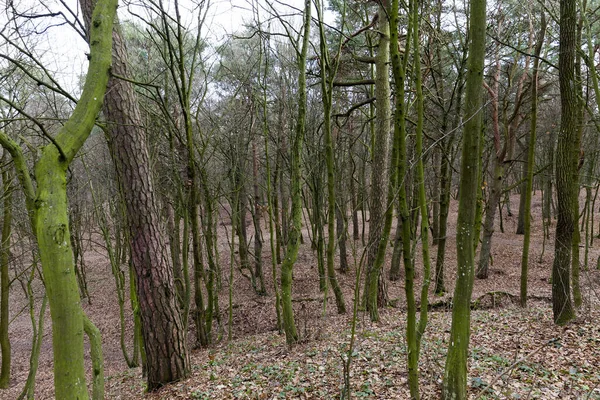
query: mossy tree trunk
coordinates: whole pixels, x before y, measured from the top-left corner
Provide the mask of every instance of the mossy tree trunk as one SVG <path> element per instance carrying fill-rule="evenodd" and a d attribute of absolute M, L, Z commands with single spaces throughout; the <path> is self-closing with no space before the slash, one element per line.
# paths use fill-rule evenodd
<path fill-rule="evenodd" d="M 328 239 L 326 253 L 326 261 L 327 275 L 334 294 L 338 313 L 342 314 L 346 312 L 345 303 L 342 291 L 336 277 L 334 262 L 336 237 L 335 230 L 336 203 L 335 182 L 335 165 L 332 134 L 331 117 L 333 94 L 333 81 L 336 75 L 339 60 L 330 60 L 328 51 L 323 19 L 323 3 L 319 0 L 316 4 L 318 19 L 320 42 L 321 68 L 321 78 L 322 100 L 324 112 L 324 121 L 323 128 L 325 135 L 325 157 L 327 172 L 327 209 Z M 341 54 L 341 40 L 337 47 L 337 55 Z"/>
<path fill-rule="evenodd" d="M 2 172 L 2 183 L 3 209 L 2 234 L 0 248 L 0 349 L 2 356 L 0 368 L 0 389 L 8 388 L 10 381 L 11 355 L 11 347 L 8 328 L 9 326 L 9 296 L 10 282 L 9 271 L 11 240 L 12 223 L 13 193 L 14 188 L 13 183 L 13 175 L 11 166 L 6 166 Z M 4 165 L 8 159 L 8 152 L 5 152 L 2 159 Z"/>
<path fill-rule="evenodd" d="M 453 302 L 451 331 L 442 387 L 442 400 L 467 400 L 467 364 L 470 335 L 470 306 L 474 274 L 474 227 L 478 185 L 478 160 L 481 129 L 481 108 L 484 62 L 485 58 L 486 0 L 472 0 L 470 4 L 470 12 L 468 69 L 466 77 L 465 108 L 459 199 L 456 242 L 457 250 L 457 276 Z"/>
<path fill-rule="evenodd" d="M 371 188 L 369 210 L 369 231 L 367 265 L 367 270 L 365 282 L 365 304 L 373 322 L 378 320 L 378 297 L 380 289 L 379 281 L 389 234 L 389 228 L 386 223 L 386 210 L 394 205 L 386 203 L 388 183 L 386 171 L 388 163 L 388 144 L 390 133 L 390 125 L 391 113 L 389 71 L 390 49 L 390 30 L 387 13 L 384 5 L 380 5 L 378 9 L 378 21 L 377 30 L 379 41 L 375 58 L 376 73 L 375 82 L 375 95 L 377 104 L 376 113 L 376 126 L 373 138 L 372 150 L 373 160 L 371 168 Z M 392 158 L 392 165 L 395 165 L 395 154 Z M 383 246 L 383 254 L 379 255 L 381 246 Z"/>
<path fill-rule="evenodd" d="M 90 134 L 102 105 L 109 77 L 109 69 L 111 64 L 112 30 L 117 4 L 117 0 L 98 0 L 95 7 L 89 7 L 89 21 L 93 22 L 89 28 L 90 48 L 90 62 L 82 94 L 71 116 L 48 145 L 43 148 L 35 166 L 35 180 L 37 187 L 33 186 L 22 150 L 8 135 L 0 131 L 0 143 L 12 156 L 20 183 L 23 187 L 32 229 L 37 239 L 41 263 L 52 316 L 55 398 L 66 399 L 89 399 L 85 376 L 83 336 L 84 332 L 84 315 L 82 310 L 70 238 L 66 184 L 66 175 L 68 167 Z"/>
<path fill-rule="evenodd" d="M 291 149 L 291 224 L 289 228 L 288 241 L 284 258 L 281 268 L 281 288 L 283 323 L 287 344 L 292 344 L 298 342 L 298 334 L 294 318 L 292 303 L 292 270 L 298 256 L 302 225 L 302 167 L 301 156 L 305 131 L 306 109 L 306 63 L 309 43 L 311 16 L 311 0 L 305 0 L 304 5 L 303 32 L 301 47 L 297 53 L 298 81 L 298 108 L 297 123 Z"/>

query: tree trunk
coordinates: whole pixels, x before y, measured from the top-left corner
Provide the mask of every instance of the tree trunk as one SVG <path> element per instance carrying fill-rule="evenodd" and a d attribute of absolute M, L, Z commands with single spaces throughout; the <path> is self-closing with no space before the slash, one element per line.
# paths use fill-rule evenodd
<path fill-rule="evenodd" d="M 338 313 L 342 314 L 346 312 L 343 294 L 336 277 L 334 263 L 336 234 L 335 230 L 336 212 L 339 214 L 338 221 L 340 221 L 341 217 L 341 213 L 336 205 L 335 176 L 336 172 L 335 168 L 334 147 L 332 132 L 331 121 L 333 81 L 336 75 L 336 69 L 332 65 L 330 61 L 323 21 L 323 2 L 319 1 L 316 5 L 318 17 L 319 32 L 320 40 L 320 52 L 322 60 L 321 77 L 322 98 L 324 113 L 324 122 L 323 127 L 325 135 L 325 156 L 327 175 L 327 209 L 328 239 L 326 253 L 326 263 L 328 279 L 335 296 L 336 304 Z M 338 235 L 346 232 L 342 221 L 341 231 L 338 224 Z M 345 236 L 343 241 L 340 239 L 344 247 L 343 251 L 345 252 Z M 340 253 L 342 249 L 340 245 Z"/>
<path fill-rule="evenodd" d="M 577 171 L 577 165 L 580 151 L 574 146 L 577 134 L 578 112 L 578 102 L 576 90 L 575 74 L 576 14 L 576 0 L 561 0 L 560 5 L 559 66 L 559 81 L 561 101 L 561 122 L 556 155 L 556 182 L 558 219 L 556 228 L 555 243 L 555 254 L 552 273 L 552 290 L 554 322 L 559 325 L 564 325 L 576 316 L 571 301 L 570 269 L 571 259 L 571 249 L 575 224 L 573 209 L 573 204 L 575 200 L 576 190 L 573 179 Z"/>
<path fill-rule="evenodd" d="M 524 217 L 524 237 L 521 264 L 520 291 L 520 306 L 524 308 L 527 302 L 528 274 L 528 267 L 531 227 L 531 207 L 534 171 L 535 165 L 535 147 L 537 134 L 538 88 L 539 58 L 544 41 L 547 23 L 546 22 L 545 11 L 541 10 L 541 24 L 535 49 L 535 56 L 533 62 L 533 73 L 531 87 L 531 96 L 532 100 L 531 109 L 530 138 L 527 159 L 527 177 L 525 199 L 525 209 L 528 211 Z"/>
<path fill-rule="evenodd" d="M 492 239 L 494 231 L 495 214 L 499 204 L 502 192 L 502 184 L 504 180 L 504 162 L 494 155 L 494 164 L 493 175 L 490 180 L 489 189 L 489 194 L 485 210 L 485 219 L 483 227 L 483 235 L 479 261 L 476 276 L 480 279 L 487 279 L 489 272 L 489 264 L 491 255 Z"/>
<path fill-rule="evenodd" d="M 345 202 L 341 202 L 341 204 L 338 204 L 336 208 L 336 226 L 338 243 L 340 262 L 340 273 L 346 273 L 349 269 L 347 255 L 347 248 L 346 244 L 347 240 L 347 219 L 345 218 L 346 212 L 345 206 Z"/>
<path fill-rule="evenodd" d="M 402 217 L 398 212 L 397 220 L 397 224 L 395 233 L 394 238 L 393 250 L 390 268 L 389 273 L 389 281 L 396 281 L 400 279 L 401 264 L 403 247 L 402 232 Z"/>
<path fill-rule="evenodd" d="M 177 306 L 177 299 L 172 268 L 170 264 L 168 247 L 161 229 L 156 197 L 151 179 L 150 162 L 140 110 L 133 85 L 127 81 L 112 77 L 109 82 L 106 98 L 105 113 L 109 126 L 108 133 L 111 155 L 123 186 L 127 217 L 131 238 L 132 263 L 137 277 L 137 294 L 140 307 L 143 339 L 147 361 L 147 383 L 149 392 L 155 390 L 167 383 L 185 378 L 189 373 L 189 363 L 183 322 Z M 118 27 L 113 30 L 113 54 L 112 73 L 119 76 L 128 77 L 126 49 Z"/>
<path fill-rule="evenodd" d="M 580 152 L 582 136 L 585 122 L 584 113 L 584 97 L 582 84 L 581 63 L 581 52 L 577 51 L 574 64 L 575 70 L 576 94 L 578 102 L 576 130 L 575 142 L 573 144 L 576 153 L 576 164 L 573 179 L 574 190 L 573 199 L 573 215 L 574 223 L 572 247 L 572 260 L 571 264 L 573 305 L 578 309 L 583 303 L 580 285 L 580 253 L 579 248 L 581 240 L 579 225 L 579 195 L 580 187 L 579 170 L 581 166 Z M 580 16 L 577 24 L 575 49 L 581 48 L 582 40 L 583 18 L 580 12 Z"/>
<path fill-rule="evenodd" d="M 253 224 L 255 229 L 254 242 L 254 274 L 258 280 L 258 289 L 257 293 L 260 295 L 266 295 L 266 290 L 264 280 L 262 257 L 263 239 L 261 223 L 261 219 L 264 207 L 260 205 L 261 199 L 259 181 L 259 171 L 257 151 L 257 143 L 258 137 L 253 139 L 252 147 L 253 155 L 253 193 L 254 197 L 253 206 Z"/>
<path fill-rule="evenodd" d="M 373 147 L 373 162 L 371 168 L 371 191 L 369 209 L 369 231 L 367 265 L 367 275 L 365 281 L 365 291 L 366 307 L 370 314 L 373 321 L 377 321 L 377 300 L 379 289 L 379 277 L 383 263 L 383 258 L 380 263 L 376 261 L 381 241 L 385 240 L 387 245 L 385 226 L 385 217 L 387 178 L 388 142 L 390 134 L 390 123 L 391 115 L 389 71 L 390 50 L 389 24 L 385 8 L 381 5 L 378 12 L 379 18 L 378 30 L 379 34 L 379 41 L 375 63 L 376 67 L 375 96 L 377 100 L 376 117 L 376 128 Z"/>
<path fill-rule="evenodd" d="M 453 138 L 449 138 L 444 148 L 444 153 L 440 172 L 441 176 L 440 188 L 441 186 L 440 207 L 439 238 L 436 257 L 435 274 L 435 287 L 434 292 L 438 294 L 446 293 L 444 275 L 445 253 L 447 238 L 447 223 L 449 214 L 450 198 L 452 175 L 452 168 L 450 164 L 450 155 L 453 145 Z M 458 101 L 460 102 L 460 96 Z"/>
<path fill-rule="evenodd" d="M 82 94 L 72 114 L 49 144 L 44 147 L 35 165 L 36 190 L 33 185 L 22 150 L 17 144 L 0 130 L 0 143 L 12 156 L 23 191 L 32 229 L 37 239 L 44 280 L 50 305 L 52 318 L 55 398 L 68 400 L 72 399 L 85 400 L 89 398 L 85 376 L 83 332 L 83 315 L 75 270 L 73 252 L 70 243 L 66 173 L 70 164 L 91 133 L 102 104 L 109 75 L 110 64 L 111 34 L 117 5 L 115 0 L 99 0 L 95 6 L 87 5 L 88 21 L 90 43 L 90 61 Z"/>
<path fill-rule="evenodd" d="M 2 358 L 0 369 L 0 389 L 8 388 L 10 382 L 11 348 L 8 329 L 9 325 L 9 294 L 10 282 L 9 271 L 11 240 L 12 214 L 13 200 L 13 180 L 12 165 L 7 165 L 2 172 L 2 193 L 4 198 L 3 207 L 2 237 L 0 247 L 0 347 Z M 4 152 L 2 159 L 4 165 L 8 160 L 8 152 Z"/>
<path fill-rule="evenodd" d="M 298 115 L 296 129 L 291 151 L 291 191 L 292 209 L 291 214 L 292 220 L 286 252 L 281 269 L 281 289 L 284 329 L 286 336 L 286 342 L 290 345 L 298 342 L 298 333 L 295 323 L 292 302 L 292 270 L 298 256 L 302 224 L 302 197 L 301 154 L 305 132 L 306 106 L 306 61 L 309 44 L 311 13 L 311 0 L 305 0 L 304 10 L 303 33 L 301 51 L 297 54 L 297 64 L 299 72 L 298 81 Z"/>
<path fill-rule="evenodd" d="M 173 206 L 169 205 L 167 207 L 167 229 L 169 236 L 169 244 L 173 266 L 174 280 L 178 302 L 180 309 L 184 310 L 184 282 L 182 274 L 181 255 L 181 237 L 180 233 L 181 225 L 181 216 Z"/>
<path fill-rule="evenodd" d="M 459 196 L 459 204 L 456 241 L 457 251 L 457 277 L 453 301 L 451 332 L 442 388 L 442 400 L 467 400 L 467 366 L 470 335 L 470 306 L 473 283 L 474 261 L 474 229 L 477 192 L 479 188 L 478 171 L 481 128 L 481 93 L 485 55 L 486 0 L 472 0 L 470 6 L 469 49 L 466 85 L 464 129 Z"/>

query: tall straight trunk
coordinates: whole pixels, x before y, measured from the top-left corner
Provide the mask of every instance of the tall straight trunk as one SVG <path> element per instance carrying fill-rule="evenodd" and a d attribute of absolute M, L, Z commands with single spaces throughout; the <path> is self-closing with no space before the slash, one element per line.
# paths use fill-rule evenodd
<path fill-rule="evenodd" d="M 189 374 L 189 362 L 183 321 L 177 305 L 177 298 L 169 252 L 164 237 L 158 212 L 158 203 L 154 190 L 148 150 L 140 110 L 133 85 L 127 81 L 112 76 L 108 85 L 104 112 L 108 123 L 107 133 L 111 155 L 123 189 L 131 241 L 131 260 L 137 279 L 136 285 L 141 317 L 142 331 L 147 364 L 147 387 L 149 391 L 155 390 L 167 383 L 180 380 Z M 113 33 L 113 46 L 112 73 L 117 76 L 128 77 L 127 54 L 119 27 L 115 26 Z"/>
<path fill-rule="evenodd" d="M 281 288 L 284 329 L 286 336 L 286 342 L 290 345 L 298 341 L 298 333 L 295 323 L 292 302 L 292 270 L 298 256 L 302 224 L 302 196 L 301 155 L 305 133 L 306 107 L 306 62 L 309 43 L 311 16 L 311 0 L 305 0 L 302 43 L 300 51 L 297 55 L 297 66 L 299 71 L 298 82 L 298 108 L 297 123 L 291 151 L 291 191 L 292 209 L 291 214 L 292 220 L 286 252 L 281 269 Z"/>
<path fill-rule="evenodd" d="M 438 294 L 446 293 L 444 275 L 445 253 L 447 238 L 447 225 L 449 213 L 451 185 L 452 179 L 452 169 L 450 163 L 450 153 L 452 152 L 454 137 L 450 137 L 446 142 L 444 149 L 444 153 L 440 170 L 441 180 L 440 185 L 441 189 L 440 202 L 440 211 L 439 234 L 435 268 L 435 287 L 434 292 Z"/>
<path fill-rule="evenodd" d="M 596 187 L 596 191 L 590 206 L 589 199 L 591 196 L 591 188 L 597 157 L 598 156 L 594 155 L 588 159 L 588 190 L 589 194 L 587 199 L 589 216 L 586 219 L 586 236 L 588 236 L 587 231 L 591 230 L 589 237 L 589 244 L 586 239 L 586 245 L 585 268 L 588 269 L 588 255 L 589 247 L 593 246 L 594 232 L 594 206 L 598 191 L 599 186 Z M 586 32 L 585 36 L 588 50 L 588 57 L 584 59 L 589 69 L 594 71 L 594 59 L 596 48 L 593 44 L 592 37 L 593 33 L 589 24 L 586 11 L 587 5 L 587 1 L 583 1 L 581 15 L 581 25 L 585 27 Z M 596 101 L 596 107 L 600 106 L 600 88 L 598 74 L 590 74 L 594 96 Z M 594 148 L 597 148 L 599 141 L 598 135 L 596 135 L 594 141 Z M 600 132 L 600 124 L 595 123 L 597 132 Z"/>
<path fill-rule="evenodd" d="M 181 215 L 170 204 L 167 208 L 167 229 L 169 237 L 169 243 L 174 274 L 174 280 L 179 308 L 184 309 L 184 282 L 182 274 L 181 255 L 181 236 L 180 232 L 181 226 Z"/>
<path fill-rule="evenodd" d="M 195 345 L 205 347 L 209 345 L 211 341 L 211 334 L 207 320 L 209 307 L 205 306 L 205 302 L 203 290 L 205 281 L 204 265 L 202 255 L 202 244 L 200 236 L 199 215 L 196 197 L 197 191 L 193 190 L 190 196 L 188 206 L 190 218 L 190 224 L 192 236 L 192 250 L 193 270 L 194 292 L 194 308 L 192 314 L 196 329 L 196 341 Z"/>
<path fill-rule="evenodd" d="M 477 181 L 478 182 L 476 203 L 474 227 L 473 240 L 473 249 L 474 255 L 476 251 L 480 241 L 480 237 L 482 226 L 484 198 L 483 191 L 483 143 L 484 145 L 483 128 L 480 133 L 479 140 L 479 145 L 478 164 L 477 168 L 478 172 Z"/>
<path fill-rule="evenodd" d="M 275 169 L 273 175 L 273 182 L 271 190 L 272 192 L 272 216 L 274 224 L 275 244 L 275 258 L 277 264 L 281 264 L 282 260 L 281 255 L 282 240 L 281 217 L 279 202 L 280 197 L 278 187 L 279 189 L 278 182 L 280 178 L 280 152 L 276 148 L 275 163 Z"/>
<path fill-rule="evenodd" d="M 572 281 L 572 293 L 574 307 L 579 308 L 582 304 L 582 297 L 580 285 L 580 254 L 579 247 L 581 240 L 579 225 L 579 194 L 580 188 L 579 169 L 581 165 L 579 156 L 585 120 L 584 115 L 584 103 L 581 68 L 581 52 L 576 52 L 575 61 L 575 78 L 578 104 L 577 117 L 577 129 L 575 139 L 573 145 L 577 153 L 577 163 L 573 178 L 574 189 L 572 210 L 573 214 L 574 223 L 572 247 L 572 259 L 571 263 Z M 582 40 L 583 18 L 580 12 L 576 33 L 576 41 L 575 46 L 577 49 L 581 48 Z"/>
<path fill-rule="evenodd" d="M 328 238 L 326 254 L 327 275 L 335 297 L 338 314 L 342 314 L 346 312 L 344 297 L 336 277 L 334 262 L 336 237 L 335 230 L 336 204 L 335 181 L 335 165 L 332 132 L 331 122 L 332 100 L 333 83 L 336 73 L 337 59 L 333 66 L 329 57 L 323 21 L 323 3 L 319 1 L 316 5 L 318 15 L 319 27 L 321 63 L 322 67 L 321 76 L 322 99 L 324 112 L 324 123 L 323 127 L 325 135 L 325 157 L 327 172 L 327 208 Z M 341 47 L 341 42 L 338 46 L 338 54 Z M 342 226 L 342 231 L 346 230 Z M 341 233 L 338 228 L 338 234 Z"/>
<path fill-rule="evenodd" d="M 379 40 L 375 62 L 376 67 L 375 88 L 375 95 L 377 104 L 376 113 L 376 127 L 373 139 L 373 160 L 371 168 L 371 189 L 369 209 L 369 231 L 367 265 L 367 272 L 365 282 L 365 291 L 366 307 L 370 314 L 373 321 L 378 320 L 377 301 L 380 288 L 378 283 L 385 255 L 385 251 L 378 261 L 381 244 L 385 241 L 384 248 L 386 248 L 389 229 L 385 223 L 386 206 L 392 208 L 392 204 L 386 204 L 386 198 L 387 178 L 386 169 L 388 157 L 388 144 L 390 133 L 391 106 L 390 101 L 389 63 L 390 57 L 390 30 L 386 9 L 380 5 L 378 12 L 379 19 L 378 28 Z"/>
<path fill-rule="evenodd" d="M 248 256 L 248 245 L 247 222 L 246 218 L 247 214 L 247 199 L 244 179 L 241 175 L 241 169 L 238 165 L 237 170 L 237 177 L 236 182 L 238 191 L 236 200 L 237 212 L 237 223 L 238 245 L 238 249 L 240 260 L 241 269 L 249 272 L 251 282 L 253 289 L 256 289 L 256 285 L 254 273 L 250 265 L 250 262 Z"/>
<path fill-rule="evenodd" d="M 280 244 L 282 248 L 287 247 L 289 239 L 290 207 L 289 201 L 290 201 L 286 188 L 286 184 L 284 178 L 284 171 L 283 167 L 284 159 L 291 156 L 289 153 L 285 136 L 282 136 L 280 143 L 280 147 L 278 150 L 278 161 L 275 168 L 279 168 L 279 195 L 280 203 L 279 201 L 281 216 L 281 237 Z"/>
<path fill-rule="evenodd" d="M 417 325 L 416 318 L 417 308 L 414 300 L 415 296 L 413 282 L 406 281 L 405 289 L 407 300 L 407 342 L 408 374 L 409 386 L 412 399 L 419 399 L 419 381 L 418 366 L 420 351 L 421 339 L 427 325 L 428 315 L 428 296 L 430 280 L 430 267 L 428 225 L 428 215 L 425 185 L 423 139 L 424 109 L 424 99 L 422 87 L 420 46 L 420 25 L 419 2 L 414 0 L 409 4 L 412 8 L 410 22 L 412 26 L 413 52 L 413 68 L 415 77 L 414 82 L 416 90 L 417 112 L 416 137 L 415 149 L 417 160 L 417 166 L 415 179 L 417 188 L 417 196 L 421 219 L 421 228 L 420 233 L 422 246 L 423 266 L 423 282 L 420 299 L 420 318 Z"/>
<path fill-rule="evenodd" d="M 269 235 L 269 241 L 271 253 L 271 265 L 272 279 L 275 301 L 275 307 L 277 322 L 276 328 L 281 333 L 282 327 L 280 294 L 277 276 L 277 265 L 280 261 L 280 257 L 279 246 L 275 237 L 277 233 L 276 226 L 278 226 L 278 211 L 276 205 L 276 196 L 272 187 L 275 186 L 275 193 L 277 185 L 271 183 L 271 163 L 269 151 L 269 144 L 270 140 L 269 135 L 268 100 L 268 78 L 269 64 L 268 66 L 269 57 L 265 57 L 263 81 L 262 106 L 263 113 L 262 116 L 263 123 L 262 130 L 264 143 L 266 186 L 265 190 L 266 194 L 267 206 L 266 208 L 268 221 Z M 261 46 L 261 61 L 264 49 L 270 48 L 268 42 Z"/>
<path fill-rule="evenodd" d="M 352 167 L 349 178 L 350 184 L 350 199 L 352 219 L 352 238 L 355 242 L 360 239 L 359 221 L 358 214 L 358 210 L 359 204 L 358 199 L 358 194 L 356 188 L 356 180 L 355 176 L 356 168 L 356 164 L 353 158 L 352 152 L 352 148 L 350 145 L 349 154 L 350 159 Z M 352 132 L 351 128 L 349 132 Z"/>
<path fill-rule="evenodd" d="M 317 266 L 319 285 L 319 291 L 324 292 L 327 288 L 327 281 L 325 261 L 325 255 L 324 228 L 323 230 L 324 221 L 321 196 L 322 190 L 320 153 L 318 154 L 319 162 L 318 160 L 319 167 L 315 168 L 316 170 L 312 172 L 312 180 L 313 184 L 310 187 L 312 202 L 312 219 L 311 224 L 312 236 L 311 245 L 313 249 L 316 249 Z M 309 220 L 311 216 L 311 213 L 309 213 Z"/>
<path fill-rule="evenodd" d="M 435 280 L 436 282 L 434 292 L 437 294 L 442 294 L 446 292 L 444 278 L 445 253 L 447 240 L 447 224 L 449 213 L 453 170 L 452 166 L 453 158 L 454 141 L 457 135 L 452 135 L 445 140 L 444 149 L 440 171 L 441 177 L 440 216 L 440 227 L 435 269 Z M 457 83 L 456 87 L 457 95 L 454 102 L 455 106 L 454 120 L 452 122 L 452 129 L 457 129 L 461 123 L 462 101 L 464 88 L 463 81 L 467 52 L 463 51 L 461 63 L 458 69 Z M 446 130 L 442 131 L 447 134 Z"/>
<path fill-rule="evenodd" d="M 575 312 L 571 300 L 571 294 L 570 273 L 573 232 L 576 228 L 573 210 L 573 204 L 575 200 L 576 188 L 573 179 L 576 175 L 579 155 L 579 149 L 575 147 L 577 132 L 579 100 L 577 98 L 575 75 L 576 30 L 577 22 L 576 0 L 561 0 L 560 5 L 559 68 L 559 81 L 561 101 L 561 117 L 556 156 L 556 182 L 558 218 L 555 237 L 555 252 L 552 273 L 552 290 L 554 322 L 559 325 L 564 325 L 575 317 Z"/>
<path fill-rule="evenodd" d="M 389 281 L 396 281 L 400 279 L 401 263 L 403 250 L 402 229 L 402 217 L 399 212 L 397 216 L 397 221 L 396 230 L 394 236 L 393 250 L 389 273 Z"/>
<path fill-rule="evenodd" d="M 527 302 L 528 280 L 528 267 L 531 227 L 531 207 L 535 161 L 535 146 L 537 134 L 538 88 L 539 58 L 544 41 L 547 24 L 546 21 L 545 13 L 542 9 L 541 14 L 541 24 L 535 49 L 535 56 L 533 62 L 533 73 L 531 87 L 531 96 L 532 100 L 531 109 L 530 138 L 527 159 L 527 177 L 525 199 L 525 209 L 528 211 L 524 217 L 524 236 L 521 263 L 520 292 L 520 307 L 526 307 Z"/>
<path fill-rule="evenodd" d="M 521 165 L 521 178 L 523 181 L 519 187 L 520 194 L 519 201 L 519 207 L 517 225 L 516 234 L 524 235 L 525 213 L 531 211 L 526 209 L 525 205 L 526 199 L 525 200 L 527 174 L 526 161 Z M 527 154 L 529 150 L 527 149 L 532 145 L 528 136 L 526 142 L 526 151 L 523 153 Z"/>
<path fill-rule="evenodd" d="M 347 219 L 345 218 L 346 212 L 346 205 L 344 201 L 336 206 L 336 226 L 338 245 L 340 261 L 340 272 L 344 273 L 348 272 L 349 268 L 347 254 Z"/>
<path fill-rule="evenodd" d="M 218 293 L 220 270 L 218 254 L 216 247 L 216 235 L 214 203 L 214 199 L 209 188 L 206 169 L 203 167 L 199 169 L 200 187 L 202 194 L 202 200 L 204 213 L 202 217 L 203 224 L 202 224 L 205 246 L 206 244 L 206 256 L 208 267 L 208 271 L 205 277 L 205 284 L 207 295 L 207 305 L 204 322 L 206 331 L 210 334 L 212 330 L 213 317 L 218 318 L 219 314 L 218 305 Z"/>
<path fill-rule="evenodd" d="M 253 211 L 253 224 L 255 229 L 254 242 L 254 274 L 258 280 L 258 289 L 257 293 L 260 295 L 266 295 L 266 290 L 264 280 L 262 257 L 263 239 L 261 221 L 262 211 L 264 208 L 261 204 L 261 197 L 259 181 L 259 169 L 257 151 L 257 143 L 258 137 L 253 139 L 252 147 L 253 161 Z"/>
<path fill-rule="evenodd" d="M 186 198 L 186 205 L 189 215 L 192 239 L 192 253 L 194 284 L 194 303 L 195 307 L 193 315 L 196 328 L 196 344 L 199 346 L 207 346 L 210 342 L 211 334 L 207 320 L 207 309 L 204 304 L 203 291 L 205 279 L 203 258 L 202 253 L 199 205 L 200 201 L 197 173 L 196 156 L 192 125 L 189 113 L 189 104 L 185 99 L 183 107 L 185 124 L 185 138 L 188 165 L 187 166 L 187 172 L 188 192 Z"/>
<path fill-rule="evenodd" d="M 448 352 L 446 360 L 442 390 L 442 400 L 460 400 L 467 399 L 467 365 L 470 336 L 470 306 L 474 274 L 474 233 L 475 213 L 479 183 L 478 160 L 481 130 L 481 113 L 483 74 L 485 56 L 486 0 L 472 0 L 470 6 L 469 49 L 466 85 L 464 126 L 457 226 L 456 244 L 457 248 L 457 277 L 453 300 L 452 320 Z"/>
<path fill-rule="evenodd" d="M 0 248 L 0 349 L 2 356 L 0 368 L 0 389 L 8 388 L 10 380 L 11 354 L 11 347 L 8 329 L 9 325 L 9 293 L 10 283 L 9 270 L 11 239 L 13 197 L 13 174 L 11 170 L 12 166 L 7 166 L 2 172 L 2 194 L 4 198 L 3 205 L 3 211 L 2 234 Z M 2 159 L 4 165 L 8 159 L 8 152 L 5 152 Z"/>
<path fill-rule="evenodd" d="M 440 148 L 436 146 L 433 150 L 432 162 L 434 167 L 434 181 L 431 195 L 432 199 L 432 223 L 431 227 L 432 239 L 432 243 L 435 247 L 438 243 L 439 238 L 440 208 L 441 174 L 441 161 Z M 443 133 L 446 129 L 441 129 Z"/>

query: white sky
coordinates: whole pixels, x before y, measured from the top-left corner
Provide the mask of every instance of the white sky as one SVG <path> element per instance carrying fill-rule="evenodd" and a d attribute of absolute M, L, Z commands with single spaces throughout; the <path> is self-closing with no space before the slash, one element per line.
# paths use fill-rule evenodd
<path fill-rule="evenodd" d="M 36 52 L 43 60 L 48 69 L 53 72 L 58 82 L 67 90 L 72 93 L 78 89 L 80 84 L 79 79 L 86 72 L 88 46 L 78 34 L 68 25 L 54 27 L 37 36 Z M 204 38 L 214 44 L 222 42 L 230 35 L 243 29 L 243 22 L 252 20 L 251 0 L 211 0 L 206 25 L 203 29 Z M 35 0 L 13 0 L 16 7 L 22 12 L 33 7 L 40 12 L 44 11 L 41 4 L 45 4 L 52 12 L 61 11 L 68 15 L 65 9 L 58 0 Z M 192 12 L 194 5 L 198 0 L 179 0 L 182 17 L 191 28 L 195 28 L 197 18 Z M 119 16 L 121 20 L 136 19 L 129 12 L 124 0 L 119 0 Z M 302 0 L 283 0 L 297 8 L 303 8 Z M 65 4 L 73 10 L 77 10 L 77 0 L 64 0 Z M 0 16 L 0 25 L 4 26 L 7 19 L 7 14 L 3 12 Z M 0 0 L 0 6 L 3 11 L 9 0 Z M 146 15 L 139 7 L 129 6 L 136 12 Z M 6 51 L 5 47 L 0 42 L 0 51 Z M 173 5 L 172 0 L 165 0 L 165 3 Z M 145 0 L 128 0 L 139 3 Z M 46 18 L 46 24 L 51 20 Z M 0 66 L 5 65 L 0 60 Z M 262 2 L 271 0 L 257 0 Z M 277 7 L 282 10 L 282 5 Z"/>

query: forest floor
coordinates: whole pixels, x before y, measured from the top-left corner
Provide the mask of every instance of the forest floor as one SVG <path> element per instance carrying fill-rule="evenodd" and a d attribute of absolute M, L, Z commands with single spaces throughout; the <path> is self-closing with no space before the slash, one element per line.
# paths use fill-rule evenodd
<path fill-rule="evenodd" d="M 221 323 L 214 327 L 218 334 L 211 348 L 191 350 L 192 372 L 190 379 L 164 387 L 156 393 L 146 394 L 140 368 L 127 369 L 119 343 L 119 312 L 114 280 L 102 247 L 92 241 L 86 257 L 90 304 L 84 299 L 84 309 L 102 333 L 105 365 L 107 399 L 328 399 L 339 398 L 344 381 L 343 366 L 351 336 L 351 314 L 337 315 L 331 291 L 324 308 L 323 293 L 319 292 L 315 255 L 307 239 L 294 269 L 293 297 L 297 324 L 302 342 L 290 349 L 276 329 L 270 253 L 266 244 L 263 258 L 268 296 L 256 295 L 247 279 L 236 271 L 234 275 L 232 341 L 227 341 L 229 250 L 225 236 L 230 226 L 222 226 L 221 265 L 223 269 L 223 288 L 219 303 Z M 547 240 L 544 247 L 541 222 L 541 200 L 539 192 L 533 199 L 533 221 L 529 276 L 529 303 L 525 310 L 518 306 L 522 236 L 514 234 L 518 217 L 503 215 L 504 234 L 497 227 L 493 240 L 493 263 L 488 280 L 475 280 L 473 298 L 482 300 L 472 314 L 468 384 L 472 399 L 600 399 L 600 272 L 595 269 L 600 252 L 600 239 L 589 252 L 590 271 L 582 271 L 582 288 L 584 303 L 575 322 L 565 327 L 556 327 L 552 321 L 550 274 L 553 256 L 553 240 Z M 387 283 L 388 295 L 394 306 L 380 311 L 381 322 L 371 323 L 364 312 L 358 311 L 356 336 L 350 369 L 350 389 L 353 398 L 408 399 L 406 352 L 406 314 L 404 300 L 404 284 L 402 280 Z M 440 297 L 430 294 L 429 301 L 439 305 L 429 313 L 429 323 L 423 339 L 420 363 L 420 386 L 423 399 L 439 399 L 451 321 L 450 303 L 455 279 L 456 255 L 455 243 L 456 207 L 452 204 L 446 258 L 446 296 Z M 31 342 L 31 323 L 25 294 L 16 283 L 11 292 L 11 317 L 10 334 L 13 356 L 11 388 L 0 391 L 0 399 L 15 399 L 27 379 Z M 36 399 L 53 399 L 51 327 L 48 313 L 36 385 Z M 350 273 L 338 274 L 348 309 L 352 308 L 357 267 L 363 248 L 361 241 L 349 242 Z M 42 291 L 39 284 L 36 291 L 36 310 L 41 303 Z M 518 199 L 517 195 L 511 199 L 512 210 L 518 210 Z M 513 298 L 498 294 L 492 298 L 491 292 L 508 292 Z M 126 342 L 131 344 L 131 328 L 128 324 Z M 418 289 L 421 285 L 422 273 L 418 262 Z M 421 260 L 420 246 L 416 248 L 416 259 Z M 431 247 L 433 261 L 437 247 Z M 190 342 L 195 333 L 190 331 Z"/>

